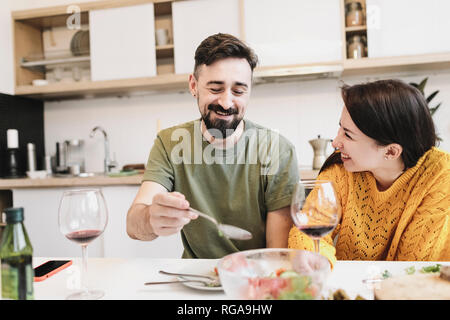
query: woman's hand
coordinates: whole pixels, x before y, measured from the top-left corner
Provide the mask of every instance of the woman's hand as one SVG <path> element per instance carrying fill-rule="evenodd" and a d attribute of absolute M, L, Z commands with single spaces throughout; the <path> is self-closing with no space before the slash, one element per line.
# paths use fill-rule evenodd
<path fill-rule="evenodd" d="M 322 255 L 305 250 L 299 250 L 295 256 L 293 260 L 293 270 L 302 274 L 308 274 L 317 271 L 322 270 L 326 270 L 330 271 L 331 269 L 330 263 L 328 259 Z"/>

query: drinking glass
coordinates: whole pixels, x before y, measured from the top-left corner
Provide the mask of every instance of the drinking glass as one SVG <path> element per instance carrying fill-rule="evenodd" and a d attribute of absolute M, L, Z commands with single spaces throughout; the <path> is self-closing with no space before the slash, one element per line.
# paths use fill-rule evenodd
<path fill-rule="evenodd" d="M 107 224 L 108 218 L 108 214 L 105 200 L 101 191 L 97 189 L 85 189 L 81 190 L 70 190 L 64 192 L 60 202 L 58 218 L 58 222 L 61 233 L 67 238 L 81 245 L 82 250 L 81 291 L 68 296 L 67 299 L 75 299 L 92 300 L 101 298 L 105 293 L 100 290 L 94 290 L 88 289 L 87 280 L 87 248 L 88 244 L 102 234 Z"/>
<path fill-rule="evenodd" d="M 296 185 L 293 193 L 291 205 L 291 215 L 294 223 L 297 228 L 314 240 L 315 253 L 319 253 L 319 247 L 321 238 L 334 230 L 340 220 L 340 207 L 333 181 L 321 180 L 300 180 Z"/>

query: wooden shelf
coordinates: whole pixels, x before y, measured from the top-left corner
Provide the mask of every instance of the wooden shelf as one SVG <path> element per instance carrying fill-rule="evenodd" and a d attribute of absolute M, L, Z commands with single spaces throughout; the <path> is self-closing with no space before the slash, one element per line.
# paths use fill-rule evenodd
<path fill-rule="evenodd" d="M 365 25 L 361 25 L 363 26 L 356 26 L 350 27 L 346 27 L 345 30 L 347 33 L 352 32 L 356 32 L 367 31 L 367 26 Z"/>
<path fill-rule="evenodd" d="M 403 72 L 410 72 L 428 70 L 435 70 L 450 69 L 450 52 L 445 52 L 443 53 L 416 55 L 402 56 L 375 58 L 347 59 L 343 62 L 344 70 L 342 76 L 364 75 L 371 74 L 385 74 Z"/>
<path fill-rule="evenodd" d="M 169 44 L 167 45 L 161 46 L 157 46 L 156 49 L 156 58 L 158 59 L 163 58 L 161 59 L 168 58 L 173 58 L 174 56 L 174 46 L 173 44 Z"/>
<path fill-rule="evenodd" d="M 15 91 L 16 95 L 19 95 L 33 98 L 49 100 L 56 100 L 78 98 L 86 98 L 104 96 L 114 96 L 127 95 L 131 93 L 148 91 L 183 90 L 188 90 L 188 74 L 165 74 L 153 77 L 132 79 L 126 79 L 102 81 L 90 81 L 74 82 L 56 83 L 43 86 L 36 86 L 30 85 L 16 86 Z"/>
<path fill-rule="evenodd" d="M 21 66 L 23 67 L 30 68 L 42 67 L 50 65 L 71 64 L 85 62 L 89 62 L 90 60 L 90 56 L 71 56 L 73 57 L 54 59 L 50 59 L 31 61 L 25 61 L 21 62 Z"/>

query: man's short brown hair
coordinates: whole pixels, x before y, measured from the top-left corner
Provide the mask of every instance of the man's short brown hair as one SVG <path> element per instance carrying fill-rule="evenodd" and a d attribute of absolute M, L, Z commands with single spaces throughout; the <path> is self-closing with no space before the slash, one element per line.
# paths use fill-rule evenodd
<path fill-rule="evenodd" d="M 210 65 L 219 60 L 231 57 L 232 58 L 245 58 L 248 62 L 252 71 L 253 71 L 257 64 L 258 60 L 257 56 L 250 47 L 236 37 L 229 34 L 218 33 L 210 36 L 203 40 L 196 50 L 195 55 L 194 77 L 198 78 L 198 67 L 204 64 L 206 65 Z"/>

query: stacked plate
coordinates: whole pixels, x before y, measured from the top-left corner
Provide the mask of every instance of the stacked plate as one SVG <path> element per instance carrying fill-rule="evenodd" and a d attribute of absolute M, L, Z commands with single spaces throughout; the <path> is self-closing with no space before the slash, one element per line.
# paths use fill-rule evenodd
<path fill-rule="evenodd" d="M 76 32 L 72 38 L 70 46 L 71 51 L 75 57 L 76 56 L 88 55 L 90 50 L 89 35 L 89 31 L 85 31 L 81 30 L 77 32 Z"/>

